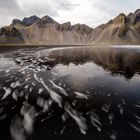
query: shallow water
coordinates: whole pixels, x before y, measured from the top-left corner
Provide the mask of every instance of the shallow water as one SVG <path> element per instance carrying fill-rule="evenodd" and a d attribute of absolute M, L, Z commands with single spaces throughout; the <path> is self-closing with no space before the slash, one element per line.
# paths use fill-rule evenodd
<path fill-rule="evenodd" d="M 14 139 L 15 140 L 47 140 L 45 139 L 54 140 L 58 139 L 66 140 L 76 139 L 85 140 L 90 139 L 101 140 L 126 140 L 132 139 L 139 140 L 140 134 L 140 47 L 130 46 L 92 47 L 84 46 L 86 47 L 73 47 L 52 48 L 42 47 L 25 47 L 18 47 L 13 50 L 10 48 L 1 49 L 0 54 L 0 138 L 6 140 Z"/>

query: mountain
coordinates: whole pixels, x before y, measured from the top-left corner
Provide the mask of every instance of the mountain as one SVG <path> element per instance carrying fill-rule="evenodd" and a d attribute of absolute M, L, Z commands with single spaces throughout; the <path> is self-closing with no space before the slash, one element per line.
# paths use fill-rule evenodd
<path fill-rule="evenodd" d="M 0 44 L 18 44 L 16 43 L 23 44 L 39 44 L 44 45 L 48 44 L 52 45 L 57 44 L 140 44 L 140 8 L 133 13 L 126 15 L 122 13 L 120 14 L 116 17 L 105 24 L 103 24 L 95 28 L 94 29 L 84 24 L 77 24 L 73 25 L 72 26 L 70 22 L 68 22 L 61 24 L 56 21 L 50 17 L 49 16 L 45 16 L 41 18 L 40 18 L 36 16 L 35 15 L 28 18 L 24 18 L 22 21 L 17 19 L 14 19 L 11 24 L 11 25 L 3 27 L 0 30 Z"/>
<path fill-rule="evenodd" d="M 28 18 L 26 17 L 21 21 L 17 19 L 15 19 L 13 20 L 11 25 L 14 26 L 18 24 L 20 24 L 24 26 L 29 26 L 36 22 L 40 20 L 40 18 L 34 15 L 35 16 L 32 16 Z"/>
<path fill-rule="evenodd" d="M 126 16 L 126 15 L 122 13 L 117 16 L 117 17 L 105 24 L 101 25 L 94 29 L 93 36 L 93 42 L 96 43 L 100 43 L 100 42 L 108 44 L 140 44 L 140 9 L 139 9 L 134 13 L 130 13 L 130 14 Z"/>

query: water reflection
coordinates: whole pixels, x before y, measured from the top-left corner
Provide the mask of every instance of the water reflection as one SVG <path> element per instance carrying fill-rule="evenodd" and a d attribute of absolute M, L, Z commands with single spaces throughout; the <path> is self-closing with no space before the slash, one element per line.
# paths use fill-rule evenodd
<path fill-rule="evenodd" d="M 93 139 L 97 140 L 106 139 L 110 139 L 115 140 L 134 139 L 138 140 L 140 136 L 140 97 L 139 93 L 140 89 L 139 82 L 140 84 L 140 56 L 139 49 L 131 48 L 86 47 L 72 48 L 47 49 L 43 48 L 33 49 L 18 49 L 18 51 L 12 51 L 8 52 L 8 58 L 6 53 L 1 54 L 2 59 L 5 60 L 5 58 L 10 60 L 10 66 L 7 62 L 0 66 L 0 123 L 0 138 L 5 139 L 23 140 L 54 139 Z"/>
<path fill-rule="evenodd" d="M 53 51 L 51 52 L 50 56 L 56 59 L 57 61 L 57 63 L 62 63 L 60 64 L 68 65 L 71 63 L 75 64 L 76 65 L 83 64 L 88 62 L 92 62 L 97 64 L 98 66 L 102 66 L 103 68 L 108 70 L 113 74 L 119 74 L 124 75 L 127 79 L 131 79 L 134 75 L 136 73 L 140 73 L 140 55 L 138 49 L 133 49 L 125 48 L 127 49 L 121 48 L 111 48 L 107 47 L 105 48 L 101 47 L 97 48 L 95 47 L 93 48 L 89 47 L 91 48 L 87 48 L 77 49 L 79 48 L 72 49 L 68 49 Z"/>

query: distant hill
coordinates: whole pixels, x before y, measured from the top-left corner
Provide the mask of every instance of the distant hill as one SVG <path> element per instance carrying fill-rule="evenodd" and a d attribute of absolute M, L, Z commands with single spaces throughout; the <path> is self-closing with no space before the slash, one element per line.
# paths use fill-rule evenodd
<path fill-rule="evenodd" d="M 54 20 L 50 17 L 45 15 L 42 19 L 36 16 L 35 15 L 28 18 L 24 18 L 22 21 L 15 18 L 11 24 L 11 25 L 3 27 L 0 30 L 0 44 L 37 44 L 44 45 L 51 44 L 49 45 L 62 44 L 140 44 L 140 8 L 133 13 L 126 15 L 122 13 L 120 14 L 115 18 L 110 20 L 110 21 L 95 28 L 94 29 L 84 24 L 77 24 L 73 25 L 72 26 L 70 22 L 68 22 L 61 24 Z"/>

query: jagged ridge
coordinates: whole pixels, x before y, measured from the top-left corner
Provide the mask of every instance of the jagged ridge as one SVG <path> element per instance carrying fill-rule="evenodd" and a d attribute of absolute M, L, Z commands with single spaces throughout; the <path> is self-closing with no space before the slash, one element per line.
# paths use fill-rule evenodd
<path fill-rule="evenodd" d="M 120 14 L 115 18 L 109 21 L 108 23 L 101 25 L 94 29 L 84 24 L 77 24 L 73 25 L 72 26 L 70 22 L 68 22 L 61 24 L 55 21 L 55 20 L 48 16 L 44 16 L 43 18 L 40 18 L 36 16 L 35 15 L 28 18 L 24 18 L 22 21 L 17 19 L 14 19 L 11 25 L 1 28 L 0 33 L 0 43 L 14 43 L 37 44 L 69 44 L 140 44 L 140 8 L 133 13 L 126 15 L 122 13 Z"/>

